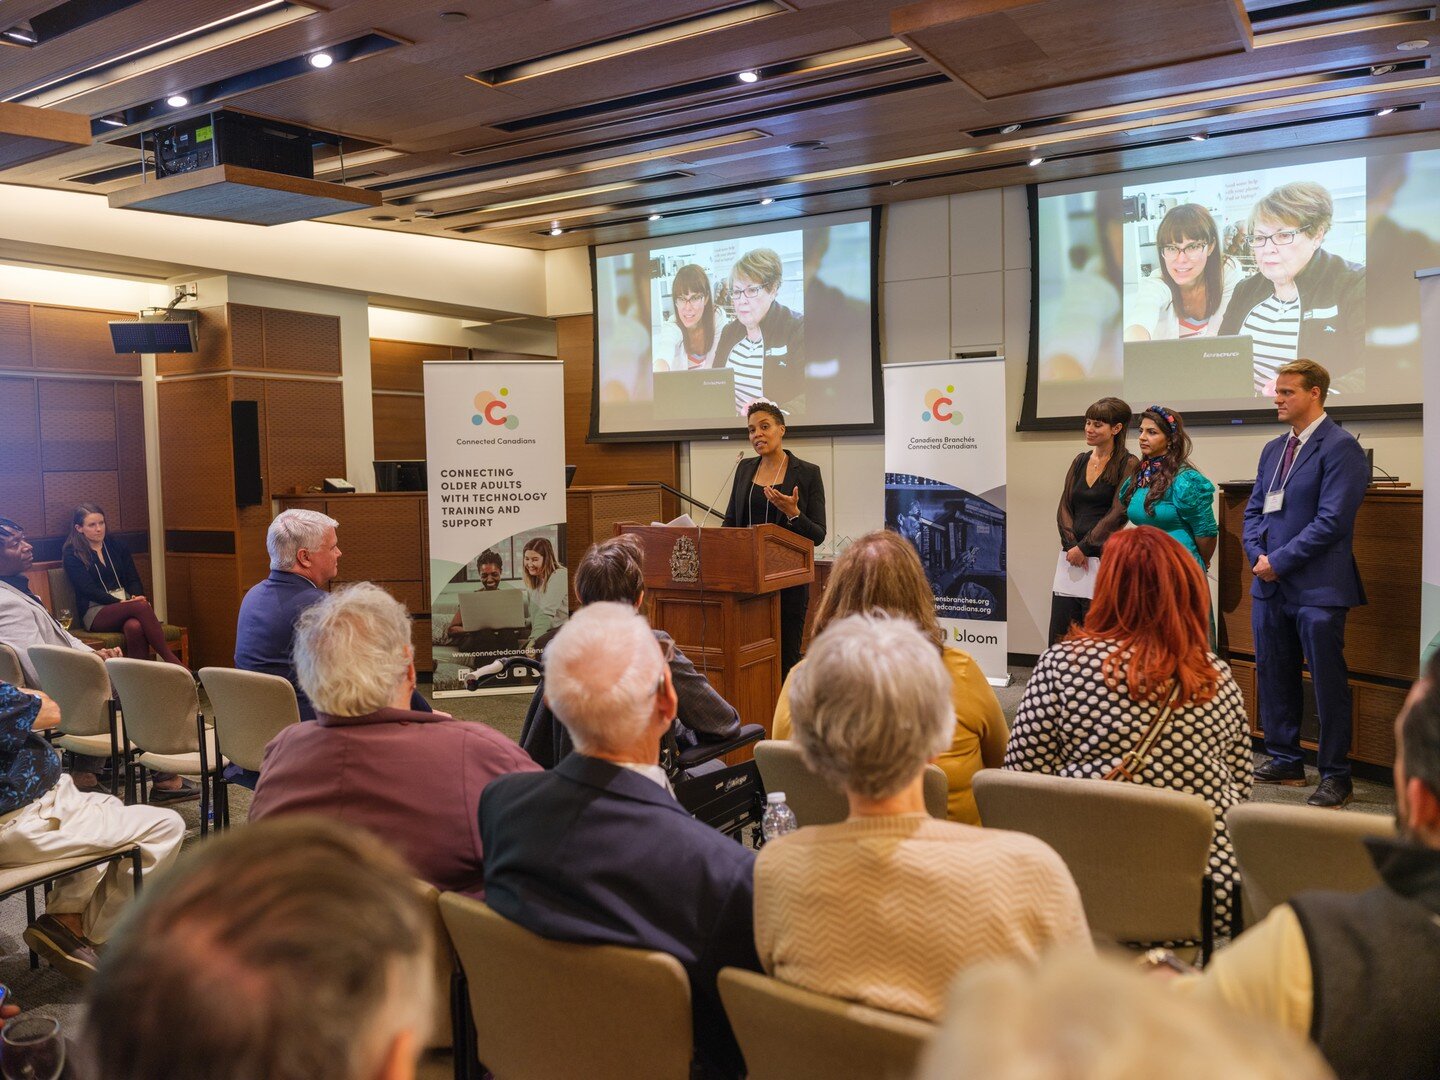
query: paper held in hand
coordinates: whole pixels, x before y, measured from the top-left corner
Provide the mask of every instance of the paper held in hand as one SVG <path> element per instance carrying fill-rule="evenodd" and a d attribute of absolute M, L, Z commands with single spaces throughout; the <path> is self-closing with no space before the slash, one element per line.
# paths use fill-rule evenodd
<path fill-rule="evenodd" d="M 1092 599 L 1094 595 L 1094 585 L 1099 563 L 1099 558 L 1088 558 L 1084 566 L 1078 567 L 1070 564 L 1066 557 L 1066 553 L 1063 549 L 1059 554 L 1052 591 L 1058 595 Z"/>

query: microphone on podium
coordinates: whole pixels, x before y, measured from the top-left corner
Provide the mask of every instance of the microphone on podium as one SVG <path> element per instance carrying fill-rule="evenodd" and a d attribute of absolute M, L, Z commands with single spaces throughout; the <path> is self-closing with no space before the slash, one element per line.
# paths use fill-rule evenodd
<path fill-rule="evenodd" d="M 721 485 L 717 490 L 716 494 L 707 504 L 706 511 L 696 529 L 703 528 L 713 509 L 713 504 L 738 469 L 738 465 L 744 459 L 744 451 L 739 451 L 736 455 L 732 467 L 727 473 Z"/>

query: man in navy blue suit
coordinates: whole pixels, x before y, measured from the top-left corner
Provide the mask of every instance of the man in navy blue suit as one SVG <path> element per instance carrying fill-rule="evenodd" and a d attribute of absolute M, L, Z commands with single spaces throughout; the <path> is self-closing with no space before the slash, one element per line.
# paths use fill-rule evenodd
<path fill-rule="evenodd" d="M 1320 783 L 1307 802 L 1324 808 L 1342 808 L 1352 797 L 1349 760 L 1352 701 L 1343 649 L 1345 620 L 1350 608 L 1367 602 L 1352 551 L 1354 525 L 1371 473 L 1357 440 L 1330 420 L 1323 409 L 1330 381 L 1326 368 L 1303 358 L 1280 367 L 1274 392 L 1278 418 L 1291 429 L 1265 446 L 1245 515 L 1243 545 L 1254 575 L 1251 593 L 1261 723 L 1270 760 L 1255 769 L 1256 782 L 1304 786 L 1306 777 L 1299 741 L 1303 708 L 1302 661 L 1310 667 L 1318 713 Z"/>
<path fill-rule="evenodd" d="M 497 777 L 481 793 L 479 809 L 487 904 L 503 916 L 545 938 L 576 943 L 617 945 L 666 952 L 680 961 L 690 977 L 697 1074 L 708 1077 L 743 1077 L 745 1066 L 717 993 L 716 976 L 725 965 L 760 971 L 753 930 L 753 852 L 695 820 L 676 801 L 659 761 L 660 743 L 676 715 L 677 700 L 666 659 L 647 621 L 629 604 L 600 602 L 586 605 L 566 623 L 545 651 L 546 700 L 569 733 L 575 749 L 548 772 Z M 564 1017 L 556 1017 L 557 1034 L 563 1039 Z"/>

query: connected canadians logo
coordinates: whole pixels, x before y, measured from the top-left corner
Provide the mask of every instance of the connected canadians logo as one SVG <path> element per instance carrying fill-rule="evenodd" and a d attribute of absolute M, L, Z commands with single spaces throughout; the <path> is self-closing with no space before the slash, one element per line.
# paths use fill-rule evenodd
<path fill-rule="evenodd" d="M 943 392 L 938 389 L 930 389 L 925 396 L 925 409 L 921 415 L 922 422 L 939 422 L 960 425 L 964 418 L 962 413 L 952 410 L 954 389 L 954 385 L 947 385 Z"/>
<path fill-rule="evenodd" d="M 472 417 L 472 424 L 477 426 L 486 424 L 514 429 L 519 425 L 518 417 L 507 415 L 508 403 L 504 400 L 509 394 L 508 388 L 501 387 L 497 395 L 487 390 L 479 392 L 474 399 L 474 407 L 477 411 Z"/>

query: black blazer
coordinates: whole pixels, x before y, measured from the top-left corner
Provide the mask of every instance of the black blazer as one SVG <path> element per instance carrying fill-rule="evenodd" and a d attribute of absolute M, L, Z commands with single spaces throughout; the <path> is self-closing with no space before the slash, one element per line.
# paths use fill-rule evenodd
<path fill-rule="evenodd" d="M 129 552 L 118 539 L 107 538 L 103 544 L 110 563 L 102 570 L 97 559 L 92 558 L 89 565 L 84 564 L 67 544 L 63 552 L 62 564 L 76 594 L 79 609 L 75 614 L 81 617 L 92 606 L 103 606 L 120 602 L 107 591 L 118 581 L 131 596 L 144 595 L 144 588 Z"/>
<path fill-rule="evenodd" d="M 771 521 L 810 540 L 817 545 L 823 542 L 827 534 L 825 496 L 822 474 L 818 466 L 795 457 L 789 450 L 785 450 L 788 460 L 785 476 L 779 487 L 786 495 L 799 487 L 798 507 L 800 512 L 794 522 L 788 522 L 777 510 L 773 511 Z M 758 455 L 742 460 L 738 465 L 724 522 L 724 527 L 742 527 L 763 522 L 749 520 L 747 500 L 762 460 Z"/>
<path fill-rule="evenodd" d="M 718 995 L 716 976 L 723 966 L 760 971 L 753 930 L 753 852 L 691 817 L 668 792 L 645 776 L 602 760 L 571 752 L 552 771 L 502 776 L 485 786 L 478 804 L 487 904 L 504 917 L 550 940 L 615 945 L 667 952 L 681 962 L 690 977 L 697 1057 L 724 1076 L 742 1077 L 745 1066 Z M 556 1017 L 557 1029 L 563 1031 L 564 1017 Z"/>

